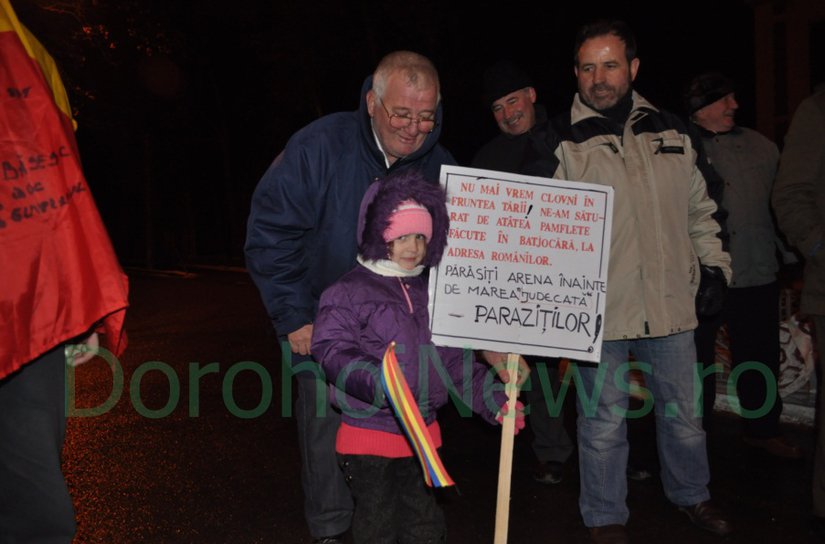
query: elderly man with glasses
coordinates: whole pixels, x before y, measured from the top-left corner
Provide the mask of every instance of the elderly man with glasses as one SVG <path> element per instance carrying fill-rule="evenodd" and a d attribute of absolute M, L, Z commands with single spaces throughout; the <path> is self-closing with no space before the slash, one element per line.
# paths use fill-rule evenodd
<path fill-rule="evenodd" d="M 356 223 L 360 202 L 368 184 L 393 172 L 413 168 L 422 171 L 426 178 L 437 184 L 442 164 L 457 164 L 451 154 L 438 143 L 441 114 L 439 76 L 430 60 L 412 51 L 396 51 L 385 56 L 362 86 L 361 101 L 358 111 L 334 113 L 316 120 L 294 134 L 260 180 L 252 199 L 245 249 L 248 270 L 259 289 L 264 304 L 281 341 L 285 383 L 282 387 L 284 400 L 292 398 L 291 377 L 296 377 L 297 393 L 295 412 L 302 463 L 301 477 L 304 494 L 304 511 L 314 543 L 339 543 L 351 524 L 352 500 L 335 456 L 335 438 L 341 416 L 330 406 L 322 370 L 309 354 L 313 325 L 321 292 L 356 264 Z"/>

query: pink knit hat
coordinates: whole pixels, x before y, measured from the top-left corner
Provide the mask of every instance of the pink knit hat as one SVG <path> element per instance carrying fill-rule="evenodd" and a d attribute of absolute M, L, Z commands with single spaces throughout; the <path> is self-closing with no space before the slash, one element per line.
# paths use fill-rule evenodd
<path fill-rule="evenodd" d="M 382 235 L 386 243 L 405 235 L 412 234 L 423 234 L 428 242 L 432 239 L 432 219 L 427 209 L 416 201 L 410 199 L 403 202 L 395 209 L 390 217 L 389 225 Z"/>

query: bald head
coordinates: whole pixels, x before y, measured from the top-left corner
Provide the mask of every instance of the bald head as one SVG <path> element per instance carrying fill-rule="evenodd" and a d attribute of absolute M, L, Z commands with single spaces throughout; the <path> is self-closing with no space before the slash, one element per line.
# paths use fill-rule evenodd
<path fill-rule="evenodd" d="M 387 54 L 379 63 L 373 75 L 373 90 L 380 97 L 384 97 L 389 79 L 399 76 L 405 85 L 413 87 L 419 90 L 435 85 L 438 101 L 440 101 L 440 85 L 437 70 L 429 59 L 415 52 L 402 50 Z"/>

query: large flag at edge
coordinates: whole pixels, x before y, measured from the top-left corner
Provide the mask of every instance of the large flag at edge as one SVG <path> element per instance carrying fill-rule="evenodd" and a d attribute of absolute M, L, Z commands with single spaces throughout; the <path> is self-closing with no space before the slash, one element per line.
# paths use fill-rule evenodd
<path fill-rule="evenodd" d="M 68 99 L 54 61 L 40 43 L 18 20 L 8 0 L 0 0 L 0 379 L 53 348 L 93 329 L 100 333 L 103 346 L 118 356 L 126 346 L 123 323 L 128 302 L 128 280 L 119 263 L 82 171 Z"/>

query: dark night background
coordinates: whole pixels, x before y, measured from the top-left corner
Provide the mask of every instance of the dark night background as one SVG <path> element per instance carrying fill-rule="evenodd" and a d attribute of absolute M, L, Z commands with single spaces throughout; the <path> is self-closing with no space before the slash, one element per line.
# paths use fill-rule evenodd
<path fill-rule="evenodd" d="M 77 0 L 73 1 L 11 0 L 17 14 L 55 57 L 64 79 L 79 125 L 77 132 L 85 173 L 123 265 L 179 269 L 198 264 L 243 265 L 243 239 L 251 194 L 259 178 L 293 132 L 323 114 L 357 108 L 361 83 L 384 54 L 395 49 L 411 49 L 431 57 L 440 73 L 446 117 L 441 140 L 461 164 L 468 164 L 475 150 L 497 133 L 489 110 L 480 103 L 480 79 L 484 67 L 501 56 L 515 60 L 533 75 L 540 101 L 551 114 L 568 107 L 576 86 L 572 71 L 572 42 L 577 26 L 598 16 L 625 18 L 637 33 L 641 64 L 635 87 L 656 105 L 681 112 L 679 91 L 694 73 L 719 68 L 737 80 L 741 124 L 752 127 L 754 90 L 753 15 L 748 1 L 724 0 L 669 4 L 665 14 L 649 2 L 542 2 L 472 3 L 426 0 L 403 2 L 320 0 L 312 2 L 253 0 L 227 2 L 168 0 Z"/>

